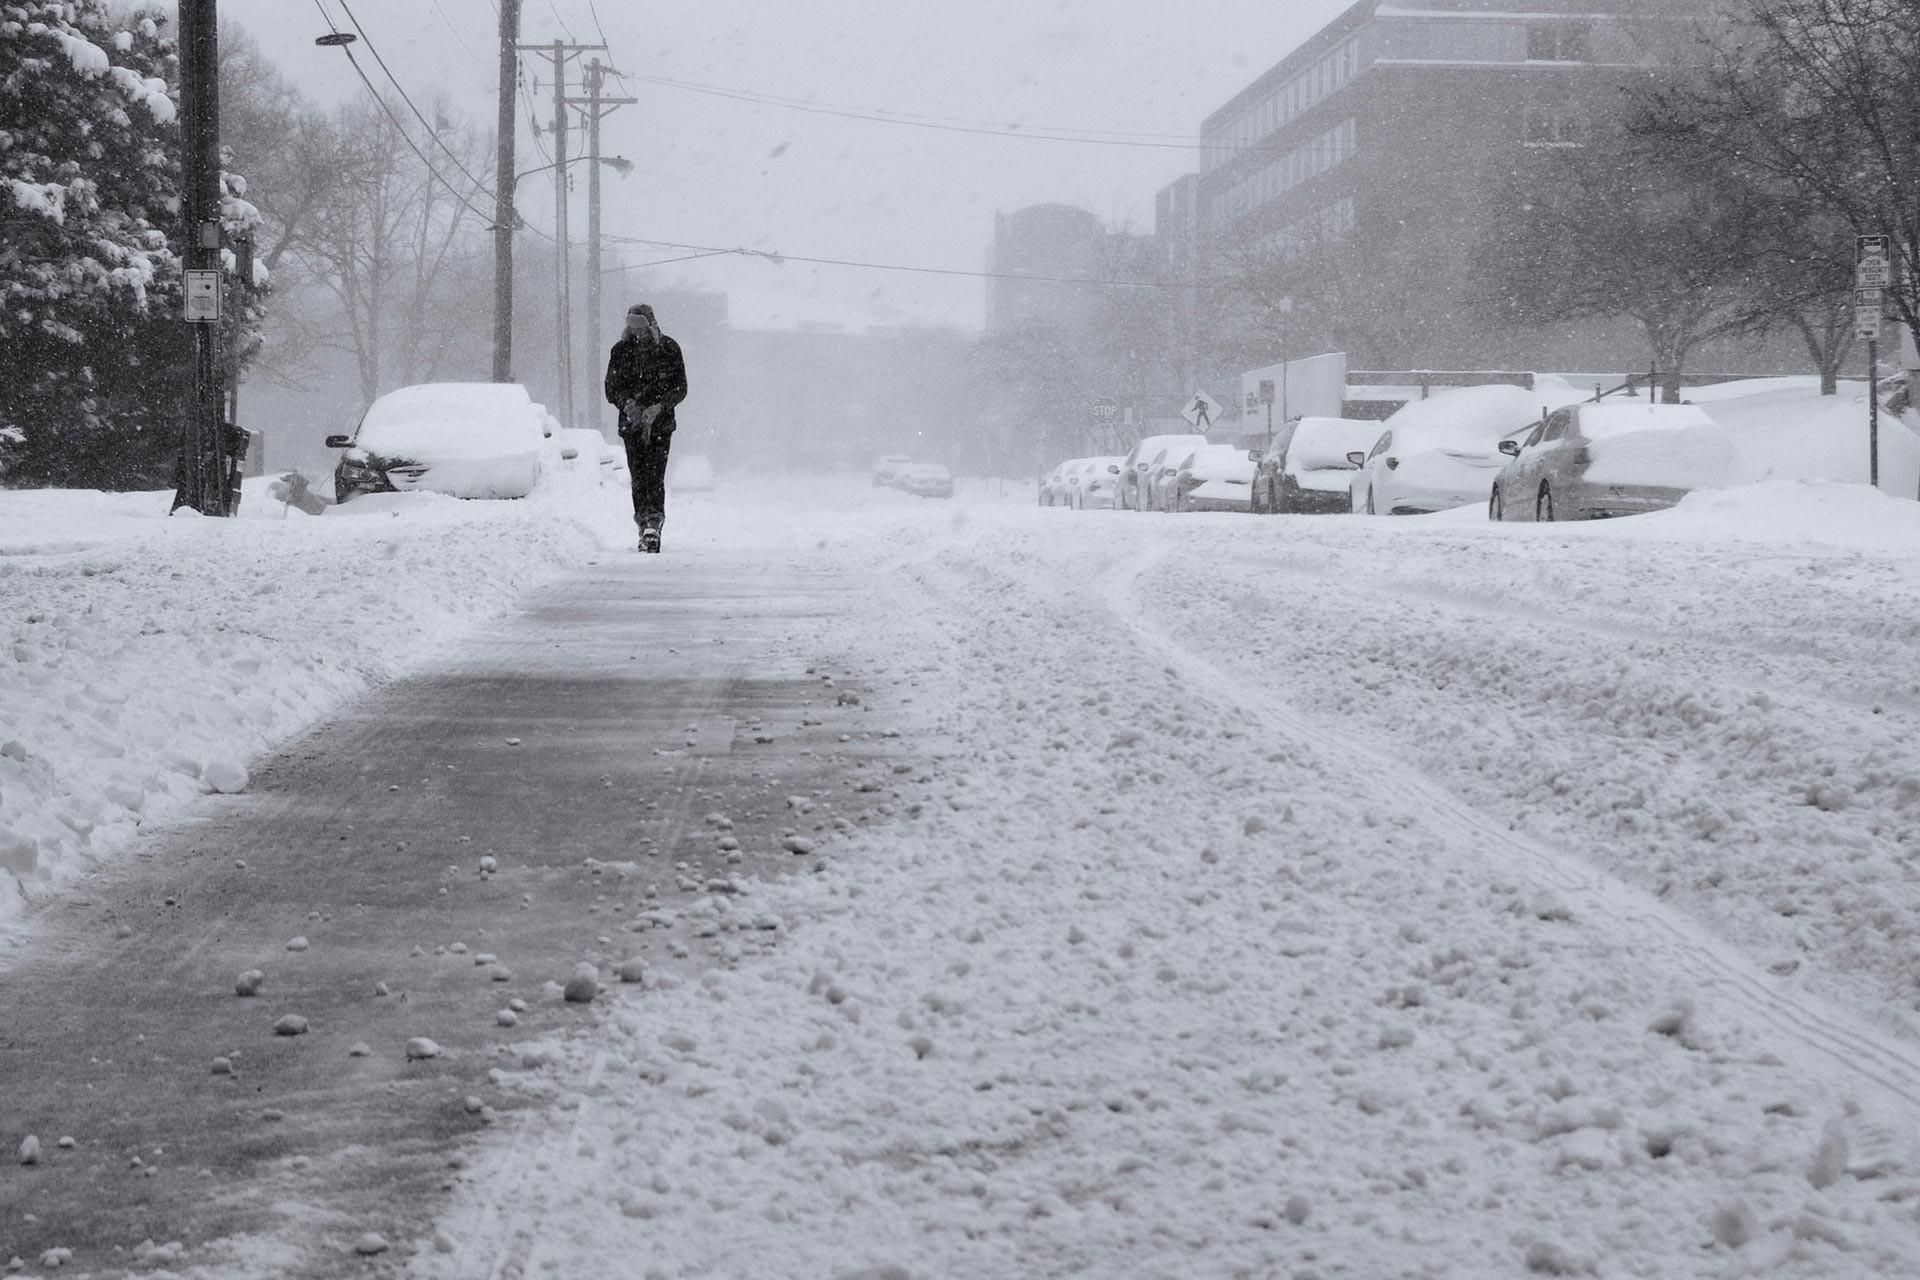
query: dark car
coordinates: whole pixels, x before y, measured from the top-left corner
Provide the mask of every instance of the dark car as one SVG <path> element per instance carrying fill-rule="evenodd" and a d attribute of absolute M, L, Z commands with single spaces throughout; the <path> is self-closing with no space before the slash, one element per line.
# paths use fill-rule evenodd
<path fill-rule="evenodd" d="M 1351 511 L 1350 483 L 1356 468 L 1349 455 L 1369 452 L 1385 431 L 1382 421 L 1312 416 L 1289 421 L 1275 436 L 1272 446 L 1258 456 L 1254 487 L 1254 511 L 1264 513 L 1327 514 Z"/>

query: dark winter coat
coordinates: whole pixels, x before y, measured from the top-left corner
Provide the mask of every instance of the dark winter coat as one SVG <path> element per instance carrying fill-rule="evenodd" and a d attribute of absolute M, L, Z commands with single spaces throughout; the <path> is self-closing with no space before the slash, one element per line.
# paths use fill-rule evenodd
<path fill-rule="evenodd" d="M 605 380 L 606 401 L 622 410 L 620 431 L 624 435 L 639 429 L 639 421 L 629 421 L 624 408 L 629 400 L 637 401 L 642 408 L 656 404 L 664 407 L 653 423 L 653 432 L 671 434 L 676 426 L 674 409 L 689 392 L 682 351 L 675 340 L 662 334 L 657 344 L 644 335 L 625 334 L 611 349 Z"/>

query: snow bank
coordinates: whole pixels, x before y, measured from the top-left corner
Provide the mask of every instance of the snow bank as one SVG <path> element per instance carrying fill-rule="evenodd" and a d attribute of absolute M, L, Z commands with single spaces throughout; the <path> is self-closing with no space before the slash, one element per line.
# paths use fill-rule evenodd
<path fill-rule="evenodd" d="M 207 792 L 244 789 L 250 762 L 371 686 L 409 668 L 472 622 L 502 608 L 523 589 L 605 544 L 624 544 L 615 489 L 553 486 L 523 503 L 469 503 L 414 494 L 383 509 L 357 503 L 313 519 L 268 499 L 263 482 L 250 482 L 241 520 L 166 517 L 169 493 L 112 494 L 66 491 L 0 491 L 0 940 L 19 922 L 26 902 L 59 889 Z"/>

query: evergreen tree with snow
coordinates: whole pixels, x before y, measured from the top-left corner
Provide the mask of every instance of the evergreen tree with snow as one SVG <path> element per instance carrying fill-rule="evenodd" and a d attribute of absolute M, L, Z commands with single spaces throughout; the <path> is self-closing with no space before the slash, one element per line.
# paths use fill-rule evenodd
<path fill-rule="evenodd" d="M 173 6 L 152 0 L 0 0 L 0 312 L 0 483 L 115 488 L 163 487 L 169 481 L 191 379 L 191 335 L 182 317 L 180 130 L 176 116 L 178 56 L 165 22 Z M 243 355 L 255 344 L 264 288 L 253 279 L 242 283 L 222 336 L 238 335 Z M 229 234 L 249 229 L 259 216 L 243 198 L 243 181 L 228 174 L 222 213 Z"/>

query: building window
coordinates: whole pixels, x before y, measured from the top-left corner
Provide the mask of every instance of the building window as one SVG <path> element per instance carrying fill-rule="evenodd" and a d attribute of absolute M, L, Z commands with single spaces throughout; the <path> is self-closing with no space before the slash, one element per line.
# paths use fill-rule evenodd
<path fill-rule="evenodd" d="M 1532 61 L 1588 62 L 1592 60 L 1591 24 L 1583 21 L 1537 21 L 1527 25 L 1527 58 Z"/>

